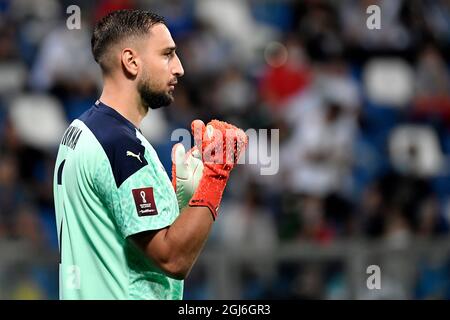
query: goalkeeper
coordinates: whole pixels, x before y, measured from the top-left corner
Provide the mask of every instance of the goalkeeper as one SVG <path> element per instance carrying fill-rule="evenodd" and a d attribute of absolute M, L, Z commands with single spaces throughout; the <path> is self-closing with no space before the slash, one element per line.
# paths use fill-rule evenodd
<path fill-rule="evenodd" d="M 60 143 L 54 172 L 54 193 L 60 254 L 59 277 L 61 299 L 183 299 L 183 282 L 196 260 L 209 234 L 213 221 L 217 218 L 220 201 L 230 173 L 247 143 L 247 138 L 243 131 L 229 124 L 215 120 L 206 125 L 200 120 L 193 121 L 192 126 L 196 146 L 187 152 L 179 143 L 172 150 L 173 164 L 171 182 L 155 151 L 139 130 L 140 123 L 149 110 L 169 105 L 173 100 L 173 92 L 178 79 L 184 72 L 176 51 L 176 46 L 162 18 L 150 12 L 141 10 L 121 10 L 110 13 L 95 25 L 91 42 L 93 55 L 101 68 L 104 82 L 102 94 L 95 104 L 68 127 Z"/>

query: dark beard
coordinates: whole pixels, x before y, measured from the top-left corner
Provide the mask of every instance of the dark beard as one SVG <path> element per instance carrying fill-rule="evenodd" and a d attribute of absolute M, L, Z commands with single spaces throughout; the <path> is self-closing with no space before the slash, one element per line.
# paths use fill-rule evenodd
<path fill-rule="evenodd" d="M 157 92 L 153 90 L 145 83 L 141 82 L 138 86 L 138 91 L 143 105 L 146 110 L 150 109 L 156 109 L 170 105 L 173 101 L 173 97 L 167 93 L 161 92 Z"/>

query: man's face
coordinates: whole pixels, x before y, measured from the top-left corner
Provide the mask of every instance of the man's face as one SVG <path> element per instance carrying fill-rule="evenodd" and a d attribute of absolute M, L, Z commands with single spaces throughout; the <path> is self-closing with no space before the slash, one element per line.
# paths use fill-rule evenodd
<path fill-rule="evenodd" d="M 145 107 L 154 109 L 168 105 L 174 101 L 173 94 L 177 82 L 177 78 L 183 75 L 184 71 L 180 61 L 175 51 L 176 47 L 169 31 L 165 25 L 161 24 L 156 24 L 150 29 L 149 38 L 144 44 L 141 56 L 143 64 L 139 78 L 137 88 L 141 98 L 142 103 Z"/>

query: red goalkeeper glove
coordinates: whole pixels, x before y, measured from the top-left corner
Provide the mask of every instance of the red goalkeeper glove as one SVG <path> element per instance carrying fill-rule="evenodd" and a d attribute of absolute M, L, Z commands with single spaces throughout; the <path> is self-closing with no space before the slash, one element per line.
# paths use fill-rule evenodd
<path fill-rule="evenodd" d="M 244 151 L 248 141 L 246 134 L 240 129 L 228 123 L 216 120 L 209 122 L 207 126 L 200 120 L 194 120 L 191 126 L 197 148 L 201 151 L 202 159 L 204 167 L 202 177 L 196 190 L 189 203 L 190 206 L 207 206 L 211 211 L 215 220 L 218 215 L 218 211 L 224 190 L 228 181 L 230 172 L 235 166 L 240 156 Z"/>

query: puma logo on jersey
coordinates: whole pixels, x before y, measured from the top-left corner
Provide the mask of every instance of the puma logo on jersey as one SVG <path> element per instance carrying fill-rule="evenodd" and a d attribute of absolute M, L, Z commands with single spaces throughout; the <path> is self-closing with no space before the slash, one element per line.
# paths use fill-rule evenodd
<path fill-rule="evenodd" d="M 127 151 L 126 155 L 129 156 L 137 158 L 142 164 L 142 161 L 140 157 L 140 153 L 137 155 L 134 153 L 130 151 Z"/>

